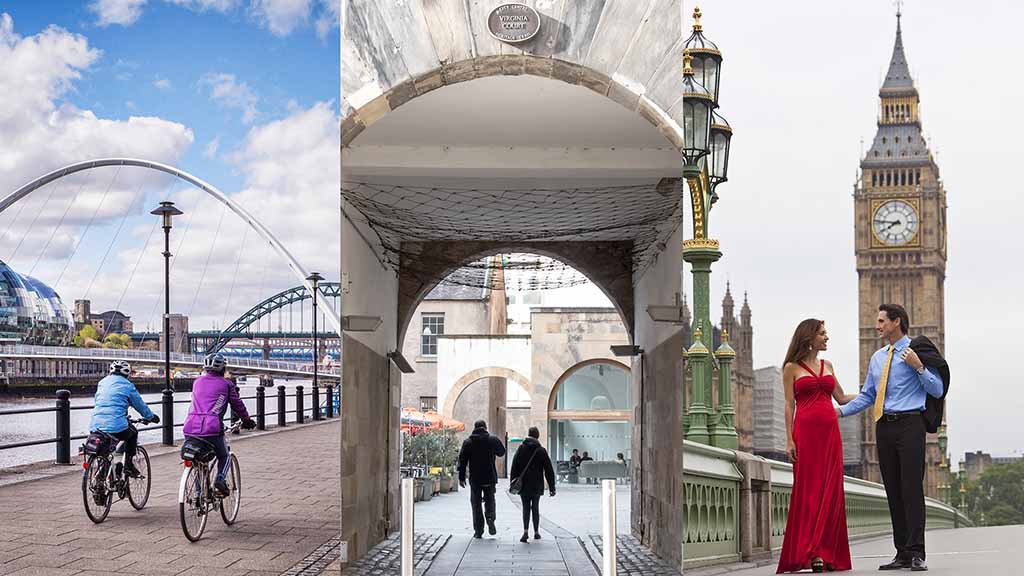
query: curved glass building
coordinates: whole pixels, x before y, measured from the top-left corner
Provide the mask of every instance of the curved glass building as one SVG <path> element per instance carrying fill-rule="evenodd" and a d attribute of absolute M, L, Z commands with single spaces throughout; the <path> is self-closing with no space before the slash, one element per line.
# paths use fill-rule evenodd
<path fill-rule="evenodd" d="M 44 345 L 66 345 L 74 338 L 75 326 L 72 314 L 52 288 L 37 279 L 19 274 L 0 260 L 0 340 L 14 340 L 22 343 Z"/>

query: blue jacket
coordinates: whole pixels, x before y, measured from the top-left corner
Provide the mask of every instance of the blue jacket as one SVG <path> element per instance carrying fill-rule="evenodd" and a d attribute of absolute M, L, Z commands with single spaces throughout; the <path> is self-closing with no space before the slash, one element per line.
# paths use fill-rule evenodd
<path fill-rule="evenodd" d="M 118 375 L 108 375 L 99 382 L 94 401 L 95 406 L 90 423 L 89 430 L 94 431 L 99 430 L 109 433 L 117 433 L 128 428 L 127 412 L 129 405 L 146 419 L 152 418 L 154 414 L 145 403 L 135 386 L 125 377 Z"/>

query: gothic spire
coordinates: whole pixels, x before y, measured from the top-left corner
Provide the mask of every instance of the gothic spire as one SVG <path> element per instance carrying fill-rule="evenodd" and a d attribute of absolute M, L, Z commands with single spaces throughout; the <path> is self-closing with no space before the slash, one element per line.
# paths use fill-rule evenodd
<path fill-rule="evenodd" d="M 745 290 L 743 304 L 741 310 L 741 321 L 744 326 L 749 326 L 751 318 L 751 310 L 749 305 L 747 292 Z"/>
<path fill-rule="evenodd" d="M 897 12 L 897 27 L 894 47 L 886 77 L 880 91 L 880 95 L 907 94 L 917 94 L 910 72 L 903 46 L 901 24 L 901 12 Z"/>

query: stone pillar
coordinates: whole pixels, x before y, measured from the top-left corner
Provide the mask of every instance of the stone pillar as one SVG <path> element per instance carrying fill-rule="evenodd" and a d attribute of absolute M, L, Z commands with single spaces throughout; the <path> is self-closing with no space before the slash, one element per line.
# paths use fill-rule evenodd
<path fill-rule="evenodd" d="M 503 270 L 501 266 L 503 256 L 499 254 L 490 258 L 491 278 L 490 295 L 488 303 L 489 335 L 507 335 L 507 316 L 506 295 Z M 487 420 L 489 431 L 505 443 L 507 428 L 507 379 L 493 377 L 488 379 L 488 393 Z M 500 477 L 506 475 L 506 463 L 507 457 L 497 459 L 496 466 Z"/>
<path fill-rule="evenodd" d="M 742 452 L 736 452 L 736 465 L 743 478 L 740 488 L 739 509 L 740 531 L 739 535 L 742 560 L 746 562 L 757 562 L 771 559 L 771 467 L 769 462 L 763 458 Z"/>
<path fill-rule="evenodd" d="M 715 421 L 710 431 L 712 444 L 717 447 L 736 450 L 738 445 L 738 438 L 734 424 L 735 411 L 731 396 L 731 364 L 737 355 L 728 343 L 728 330 L 722 330 L 722 344 L 715 353 L 719 363 L 718 394 L 718 403 Z"/>

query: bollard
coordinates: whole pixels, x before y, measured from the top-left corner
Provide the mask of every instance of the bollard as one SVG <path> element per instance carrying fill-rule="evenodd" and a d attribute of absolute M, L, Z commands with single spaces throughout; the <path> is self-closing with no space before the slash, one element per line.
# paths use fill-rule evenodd
<path fill-rule="evenodd" d="M 278 426 L 282 427 L 286 426 L 286 400 L 285 391 L 286 389 L 284 385 L 280 385 L 277 387 L 278 393 L 278 408 L 277 412 L 278 422 Z"/>
<path fill-rule="evenodd" d="M 603 548 L 602 552 L 603 566 L 602 576 L 613 576 L 617 575 L 616 526 L 616 484 L 614 479 L 603 479 L 602 484 L 602 534 Z"/>
<path fill-rule="evenodd" d="M 162 431 L 162 441 L 163 445 L 174 446 L 174 414 L 173 391 L 169 389 L 164 389 L 162 393 L 162 413 L 161 417 Z"/>
<path fill-rule="evenodd" d="M 57 440 L 56 449 L 56 464 L 71 464 L 70 431 L 70 391 L 65 389 L 57 391 L 56 410 L 56 436 Z"/>
<path fill-rule="evenodd" d="M 334 413 L 333 410 L 333 385 L 326 385 L 326 418 L 333 418 Z"/>
<path fill-rule="evenodd" d="M 304 422 L 304 407 L 303 386 L 299 384 L 296 388 L 295 399 L 296 397 L 296 422 L 300 424 Z"/>
<path fill-rule="evenodd" d="M 257 429 L 262 431 L 266 429 L 265 390 L 263 386 L 259 385 L 256 391 L 256 413 Z"/>
<path fill-rule="evenodd" d="M 401 576 L 413 576 L 414 524 L 414 479 L 405 477 L 401 482 L 402 513 L 401 534 Z"/>
<path fill-rule="evenodd" d="M 312 418 L 315 422 L 321 420 L 320 408 L 319 405 L 319 388 L 316 382 L 314 382 L 311 392 L 312 414 Z"/>

